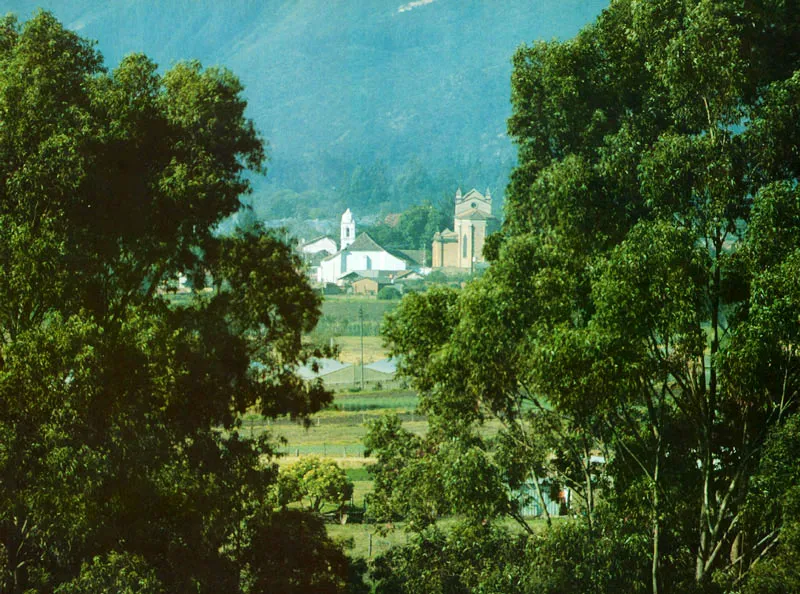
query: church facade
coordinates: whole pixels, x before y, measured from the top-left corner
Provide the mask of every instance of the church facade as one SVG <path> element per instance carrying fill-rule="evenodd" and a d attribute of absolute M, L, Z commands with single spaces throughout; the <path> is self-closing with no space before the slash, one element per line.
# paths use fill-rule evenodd
<path fill-rule="evenodd" d="M 432 245 L 432 268 L 454 268 L 472 271 L 476 264 L 484 264 L 483 247 L 488 233 L 493 229 L 496 219 L 492 214 L 492 198 L 488 188 L 485 195 L 473 189 L 463 195 L 459 187 L 455 197 L 453 230 L 446 229 L 435 234 Z"/>

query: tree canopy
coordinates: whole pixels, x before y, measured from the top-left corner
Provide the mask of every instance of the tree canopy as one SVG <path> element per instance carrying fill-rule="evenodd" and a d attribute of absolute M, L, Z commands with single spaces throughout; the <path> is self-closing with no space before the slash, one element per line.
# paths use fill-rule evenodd
<path fill-rule="evenodd" d="M 42 11 L 22 25 L 10 16 L 0 20 L 0 545 L 0 590 L 4 592 L 238 592 L 307 591 L 307 583 L 326 584 L 317 591 L 341 591 L 347 564 L 314 518 L 291 513 L 278 522 L 268 491 L 277 474 L 269 435 L 250 440 L 238 432 L 241 415 L 248 410 L 305 417 L 331 398 L 319 385 L 302 382 L 292 371 L 307 355 L 300 336 L 317 323 L 320 302 L 303 278 L 301 264 L 282 237 L 255 226 L 224 238 L 214 232 L 219 222 L 240 208 L 239 196 L 249 191 L 249 172 L 264 172 L 264 144 L 245 113 L 239 80 L 227 70 L 182 62 L 163 73 L 144 55 L 130 55 L 109 72 L 92 44 L 64 28 L 51 14 Z M 278 550 L 275 535 L 296 525 L 307 546 L 319 545 L 316 562 L 302 578 L 296 570 L 307 559 L 302 545 L 288 552 Z M 184 306 L 171 305 L 163 287 L 180 274 L 190 277 L 195 290 Z M 269 567 L 287 568 L 277 576 Z"/>
<path fill-rule="evenodd" d="M 472 488 L 474 472 L 465 472 L 443 488 L 459 490 L 462 510 L 484 509 L 484 519 L 508 514 L 530 529 L 518 512 L 525 484 L 544 507 L 543 490 L 554 485 L 571 493 L 570 513 L 586 530 L 588 542 L 617 537 L 630 545 L 630 566 L 614 570 L 629 591 L 737 591 L 747 584 L 753 570 L 780 549 L 784 572 L 795 540 L 788 506 L 770 506 L 755 520 L 747 503 L 762 476 L 795 476 L 774 468 L 765 455 L 789 437 L 783 427 L 796 417 L 800 382 L 796 352 L 800 322 L 798 109 L 800 102 L 800 14 L 793 3 L 750 1 L 616 0 L 574 39 L 524 45 L 515 53 L 509 131 L 518 146 L 519 160 L 507 192 L 504 228 L 491 244 L 492 268 L 460 293 L 436 291 L 408 297 L 390 318 L 386 334 L 431 419 L 432 430 L 420 459 L 434 464 L 455 441 L 485 457 L 487 475 L 502 483 L 505 502 L 494 502 L 494 490 Z M 576 585 L 530 582 L 528 591 L 569 591 Z M 502 427 L 496 438 L 483 438 L 476 428 L 490 418 Z"/>

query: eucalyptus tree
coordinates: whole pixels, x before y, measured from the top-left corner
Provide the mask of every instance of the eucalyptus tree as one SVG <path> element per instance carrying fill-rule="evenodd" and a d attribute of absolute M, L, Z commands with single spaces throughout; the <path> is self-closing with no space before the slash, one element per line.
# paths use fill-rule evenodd
<path fill-rule="evenodd" d="M 421 403 L 451 436 L 493 417 L 502 427 L 497 440 L 480 444 L 510 488 L 529 478 L 538 486 L 544 474 L 572 488 L 579 500 L 579 513 L 592 532 L 599 500 L 648 536 L 650 591 L 713 589 L 734 571 L 745 582 L 748 570 L 776 546 L 782 530 L 743 522 L 748 492 L 767 437 L 796 413 L 800 377 L 797 359 L 798 301 L 798 121 L 800 57 L 796 49 L 800 26 L 794 5 L 766 0 L 741 2 L 617 0 L 572 40 L 534 43 L 520 48 L 513 57 L 511 134 L 518 146 L 519 160 L 507 192 L 504 232 L 487 243 L 492 268 L 460 295 L 443 302 L 436 293 L 407 300 L 389 322 L 387 335 L 396 353 L 406 356 L 404 370 L 422 392 Z M 422 311 L 438 322 L 417 324 Z"/>
<path fill-rule="evenodd" d="M 303 278 L 300 263 L 280 236 L 256 227 L 227 238 L 214 234 L 216 225 L 240 207 L 239 196 L 249 191 L 248 172 L 264 172 L 264 144 L 246 115 L 239 80 L 227 70 L 182 62 L 163 73 L 144 55 L 130 55 L 109 72 L 91 43 L 64 28 L 51 14 L 41 12 L 23 24 L 8 16 L 0 24 L 0 311 L 0 591 L 11 593 L 35 591 L 247 592 L 304 590 L 306 583 L 325 584 L 326 591 L 342 590 L 346 565 L 314 520 L 288 515 L 282 525 L 272 514 L 269 489 L 276 476 L 269 438 L 247 439 L 238 432 L 239 416 L 247 410 L 304 417 L 330 398 L 320 386 L 303 383 L 292 370 L 306 356 L 302 336 L 319 318 L 319 300 Z M 290 552 L 277 550 L 276 534 L 290 534 L 294 525 L 306 547 L 321 546 L 312 575 L 299 579 L 301 546 Z M 171 306 L 161 288 L 180 275 L 190 276 L 196 289 L 185 306 Z M 215 290 L 200 291 L 208 277 Z"/>

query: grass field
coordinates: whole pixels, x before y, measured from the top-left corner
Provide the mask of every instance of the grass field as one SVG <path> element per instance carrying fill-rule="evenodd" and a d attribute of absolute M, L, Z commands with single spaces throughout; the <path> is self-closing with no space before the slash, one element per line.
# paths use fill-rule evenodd
<path fill-rule="evenodd" d="M 381 321 L 385 313 L 393 310 L 399 302 L 398 300 L 379 300 L 374 297 L 351 295 L 331 295 L 324 298 L 322 309 L 323 309 L 323 315 L 351 318 L 357 320 L 359 309 L 363 311 L 365 322 L 372 321 Z"/>
<path fill-rule="evenodd" d="M 243 420 L 242 432 L 246 435 L 258 436 L 266 431 L 284 443 L 279 449 L 286 456 L 283 461 L 292 457 L 315 454 L 348 461 L 361 460 L 360 465 L 364 464 L 364 447 L 362 443 L 369 422 L 389 413 L 398 414 L 404 421 L 404 427 L 420 435 L 427 430 L 427 420 L 416 412 L 418 400 L 416 393 L 407 389 L 394 391 L 368 392 L 336 395 L 332 406 L 314 415 L 311 426 L 307 428 L 299 423 L 292 422 L 287 419 L 267 420 L 257 415 L 247 415 Z"/>
<path fill-rule="evenodd" d="M 412 390 L 379 393 L 338 394 L 333 402 L 336 410 L 348 412 L 379 411 L 400 413 L 404 412 L 413 413 L 418 403 L 418 397 Z"/>
<path fill-rule="evenodd" d="M 327 524 L 328 535 L 335 541 L 342 543 L 351 557 L 366 559 L 373 558 L 387 551 L 393 546 L 406 544 L 412 536 L 405 529 L 404 522 L 398 522 L 391 531 L 384 535 L 378 534 L 375 525 L 367 524 Z M 500 524 L 513 533 L 524 530 L 520 525 L 511 519 L 507 519 Z M 529 520 L 534 531 L 544 530 L 546 524 L 546 520 Z M 440 527 L 446 529 L 454 524 L 456 520 L 452 518 L 446 518 L 436 523 Z M 554 517 L 551 521 L 556 522 L 566 521 L 566 518 Z"/>
<path fill-rule="evenodd" d="M 325 339 L 329 337 L 354 336 L 360 336 L 361 324 L 359 317 L 359 310 L 363 311 L 363 330 L 364 336 L 378 337 L 380 333 L 380 329 L 385 313 L 390 312 L 398 305 L 399 301 L 390 301 L 378 300 L 373 297 L 361 297 L 349 295 L 344 296 L 326 296 L 322 304 L 322 317 L 316 328 L 312 333 L 312 337 Z"/>
<path fill-rule="evenodd" d="M 379 555 L 388 551 L 392 546 L 405 544 L 411 536 L 400 527 L 385 535 L 381 535 L 377 533 L 374 525 L 366 524 L 355 524 L 349 523 L 344 525 L 334 524 L 327 525 L 327 530 L 330 537 L 335 541 L 343 544 L 348 555 L 353 558 L 368 559 Z"/>

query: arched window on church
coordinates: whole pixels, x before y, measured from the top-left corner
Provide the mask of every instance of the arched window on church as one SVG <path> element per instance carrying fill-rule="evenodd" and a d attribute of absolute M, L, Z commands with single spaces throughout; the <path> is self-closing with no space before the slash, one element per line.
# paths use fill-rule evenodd
<path fill-rule="evenodd" d="M 348 238 L 350 237 L 350 232 L 349 234 L 350 229 L 349 228 L 345 228 L 345 237 Z"/>
<path fill-rule="evenodd" d="M 466 232 L 463 236 L 462 247 L 462 258 L 466 259 L 468 257 L 467 248 L 467 244 L 468 238 L 467 240 L 467 235 Z"/>

